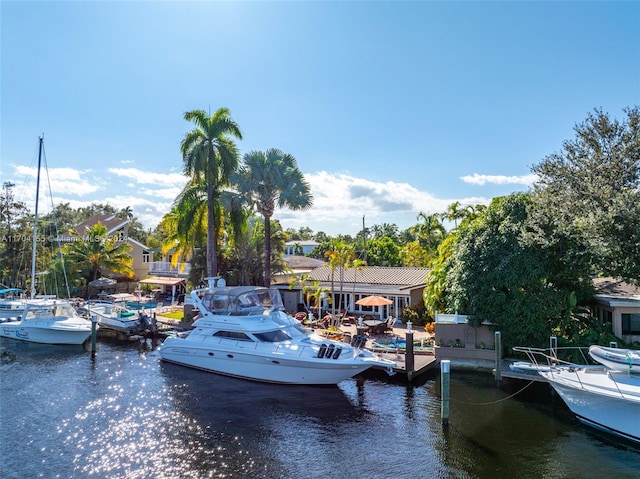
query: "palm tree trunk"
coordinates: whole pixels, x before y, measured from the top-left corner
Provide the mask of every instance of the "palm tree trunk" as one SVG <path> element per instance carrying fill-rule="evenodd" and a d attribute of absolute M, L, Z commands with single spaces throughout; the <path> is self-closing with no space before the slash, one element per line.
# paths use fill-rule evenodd
<path fill-rule="evenodd" d="M 216 250 L 217 240 L 217 231 L 214 204 L 214 194 L 213 187 L 209 182 L 207 185 L 207 216 L 208 214 L 207 223 L 207 276 L 210 277 L 217 275 L 217 254 Z"/>
<path fill-rule="evenodd" d="M 271 235 L 270 216 L 264 216 L 265 222 L 265 247 L 264 270 L 264 286 L 269 288 L 271 281 L 271 266 L 270 262 L 271 252 Z"/>

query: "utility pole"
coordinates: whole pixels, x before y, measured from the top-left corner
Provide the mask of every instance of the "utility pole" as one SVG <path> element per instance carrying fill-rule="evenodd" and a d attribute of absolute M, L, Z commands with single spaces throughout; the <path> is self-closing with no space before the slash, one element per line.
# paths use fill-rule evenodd
<path fill-rule="evenodd" d="M 367 258 L 366 239 L 366 234 L 365 221 L 365 217 L 363 214 L 363 231 L 362 229 L 363 235 L 363 246 L 364 258 L 363 258 L 365 263 L 367 262 Z"/>

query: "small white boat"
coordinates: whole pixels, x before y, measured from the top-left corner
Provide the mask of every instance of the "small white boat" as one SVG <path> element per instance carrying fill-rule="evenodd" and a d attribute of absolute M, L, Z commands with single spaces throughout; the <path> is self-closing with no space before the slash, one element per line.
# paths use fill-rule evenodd
<path fill-rule="evenodd" d="M 28 303 L 41 303 L 47 301 L 56 299 L 56 295 L 38 295 L 33 299 L 28 299 L 22 289 L 14 288 L 7 288 L 5 289 L 0 289 L 0 321 L 12 319 L 15 320 L 21 316 L 25 308 Z"/>
<path fill-rule="evenodd" d="M 143 312 L 137 313 L 131 310 L 127 306 L 126 301 L 120 300 L 114 301 L 91 301 L 79 308 L 78 311 L 81 316 L 88 319 L 95 317 L 101 328 L 101 333 L 107 335 L 112 331 L 116 336 L 126 338 L 146 332 L 154 330 L 151 319 Z"/>
<path fill-rule="evenodd" d="M 390 371 L 395 364 L 360 347 L 323 338 L 304 327 L 292 317 L 285 313 L 280 294 L 276 289 L 248 286 L 226 287 L 222 278 L 208 278 L 210 287 L 192 291 L 191 296 L 200 314 L 191 331 L 166 338 L 159 350 L 160 357 L 166 361 L 225 375 L 265 382 L 288 384 L 326 385 L 335 384 L 352 377 L 374 366 L 385 368 Z"/>
<path fill-rule="evenodd" d="M 537 372 L 546 379 L 580 421 L 587 425 L 632 441 L 640 443 L 640 376 L 610 369 L 603 367 L 597 369 L 591 368 L 579 368 L 560 366 L 547 371 Z"/>
<path fill-rule="evenodd" d="M 589 355 L 597 362 L 606 366 L 611 369 L 625 372 L 640 373 L 640 350 L 622 349 L 593 345 L 589 347 Z"/>
<path fill-rule="evenodd" d="M 12 319 L 0 323 L 0 337 L 45 344 L 82 344 L 90 337 L 92 330 L 92 325 L 90 321 L 79 316 L 69 301 L 57 300 L 53 301 L 33 302 L 27 303 L 21 317 L 17 319 Z"/>
<path fill-rule="evenodd" d="M 15 318 L 21 315 L 27 302 L 23 290 L 16 288 L 5 288 L 0 290 L 0 320 Z"/>
<path fill-rule="evenodd" d="M 32 289 L 30 298 L 16 300 L 22 302 L 12 306 L 15 312 L 22 306 L 22 312 L 16 317 L 12 317 L 0 323 L 0 337 L 2 337 L 35 343 L 76 345 L 84 343 L 92 333 L 92 322 L 80 317 L 71 303 L 66 300 L 50 299 L 56 296 L 40 297 L 35 297 L 35 289 Z M 39 190 L 43 148 L 43 137 L 39 138 L 38 171 L 36 186 L 36 193 L 31 262 L 31 284 L 36 285 L 35 277 L 38 216 Z"/>

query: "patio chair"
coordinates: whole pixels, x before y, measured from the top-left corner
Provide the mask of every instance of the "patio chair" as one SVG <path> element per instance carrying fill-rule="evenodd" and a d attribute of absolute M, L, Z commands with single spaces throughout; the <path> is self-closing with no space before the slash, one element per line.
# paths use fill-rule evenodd
<path fill-rule="evenodd" d="M 397 321 L 396 317 L 390 316 L 387 319 L 383 333 L 389 332 L 393 333 L 393 329 Z"/>

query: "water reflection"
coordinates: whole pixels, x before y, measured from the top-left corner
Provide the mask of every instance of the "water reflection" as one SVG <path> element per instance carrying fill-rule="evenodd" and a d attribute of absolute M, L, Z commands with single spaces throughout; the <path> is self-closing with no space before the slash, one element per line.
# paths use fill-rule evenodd
<path fill-rule="evenodd" d="M 214 477 L 251 478 L 379 478 L 430 477 L 441 478 L 552 477 L 600 477 L 615 470 L 616 478 L 637 477 L 640 461 L 640 449 L 594 433 L 577 423 L 561 401 L 551 401 L 548 388 L 538 387 L 509 398 L 520 386 L 498 389 L 489 375 L 454 373 L 451 385 L 451 414 L 448 428 L 443 428 L 440 418 L 439 378 L 426 376 L 422 383 L 410 386 L 363 378 L 341 382 L 337 387 L 304 387 L 263 384 L 226 377 L 160 362 L 157 352 L 150 346 L 100 342 L 95 361 L 86 351 L 3 341 L 0 346 L 15 355 L 15 360 L 0 367 L 2 399 L 0 414 L 2 477 L 139 478 L 191 478 Z"/>

